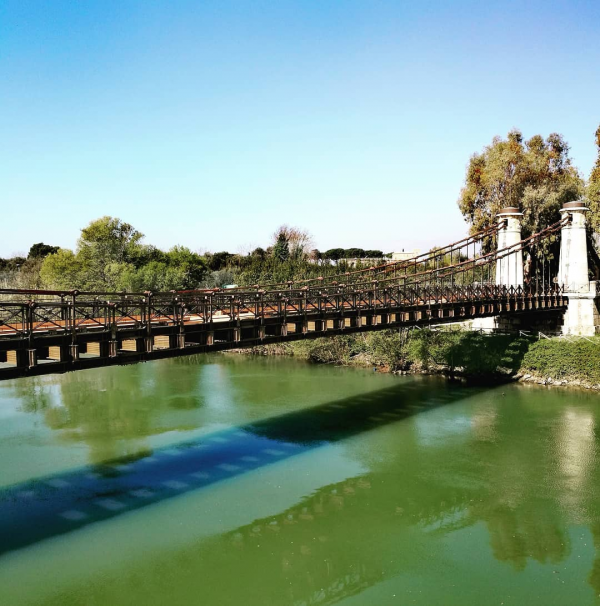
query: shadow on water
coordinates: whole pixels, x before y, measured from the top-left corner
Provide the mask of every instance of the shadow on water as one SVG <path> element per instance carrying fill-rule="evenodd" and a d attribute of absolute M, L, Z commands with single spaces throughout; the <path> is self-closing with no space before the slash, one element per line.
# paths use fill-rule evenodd
<path fill-rule="evenodd" d="M 6 487 L 0 491 L 0 554 L 15 550 L 48 538 L 213 484 L 289 458 L 308 451 L 405 418 L 477 393 L 476 389 L 450 385 L 441 395 L 438 385 L 411 383 L 407 385 L 385 389 L 270 418 L 139 455 L 115 459 L 102 465 L 87 467 Z"/>

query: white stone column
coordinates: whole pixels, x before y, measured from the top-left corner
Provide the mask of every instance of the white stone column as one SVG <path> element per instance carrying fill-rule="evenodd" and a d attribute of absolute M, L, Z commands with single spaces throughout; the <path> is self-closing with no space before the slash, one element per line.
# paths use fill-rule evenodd
<path fill-rule="evenodd" d="M 565 295 L 568 299 L 568 306 L 564 316 L 562 330 L 564 334 L 584 336 L 592 336 L 600 332 L 600 323 L 599 300 L 597 294 L 597 283 L 589 281 L 586 224 L 586 214 L 589 210 L 583 201 L 575 201 L 564 204 L 560 212 L 563 217 L 570 215 L 572 220 L 561 229 L 561 242 L 558 283 L 565 288 Z"/>
<path fill-rule="evenodd" d="M 516 287 L 523 286 L 523 257 L 522 250 L 517 246 L 521 239 L 521 219 L 523 215 L 516 207 L 508 207 L 501 210 L 498 215 L 498 221 L 505 225 L 499 230 L 497 240 L 497 250 L 509 249 L 501 252 L 502 258 L 497 260 L 496 271 L 496 284 L 509 287 L 510 286 Z M 510 250 L 514 246 L 514 253 Z"/>
<path fill-rule="evenodd" d="M 563 218 L 567 215 L 571 215 L 572 221 L 561 228 L 561 240 L 558 283 L 564 286 L 566 292 L 589 292 L 589 282 L 586 225 L 586 219 L 585 214 L 590 211 L 581 200 L 564 204 L 560 212 Z"/>

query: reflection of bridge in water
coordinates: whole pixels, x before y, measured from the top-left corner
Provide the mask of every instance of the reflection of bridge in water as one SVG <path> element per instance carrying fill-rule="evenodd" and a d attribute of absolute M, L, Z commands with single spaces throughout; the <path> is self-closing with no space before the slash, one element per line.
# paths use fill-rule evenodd
<path fill-rule="evenodd" d="M 526 407 L 530 414 L 515 414 L 507 405 L 487 409 L 481 397 L 486 391 L 450 385 L 439 386 L 412 381 L 407 385 L 349 398 L 247 424 L 176 445 L 10 487 L 2 507 L 1 543 L 7 551 L 137 510 L 236 477 L 294 458 L 332 442 L 344 445 L 345 455 L 362 463 L 368 470 L 321 486 L 292 505 L 232 526 L 230 530 L 209 536 L 194 536 L 176 549 L 149 550 L 136 569 L 157 572 L 143 575 L 148 590 L 162 596 L 165 581 L 190 587 L 210 603 L 255 603 L 247 597 L 248 583 L 265 588 L 272 600 L 263 603 L 332 604 L 411 571 L 412 560 L 450 564 L 447 552 L 439 549 L 440 537 L 485 525 L 493 557 L 520 572 L 531 562 L 555 565 L 567 561 L 579 548 L 568 529 L 585 525 L 596 539 L 600 534 L 596 521 L 597 469 L 571 469 L 547 495 L 541 488 L 547 480 L 539 470 L 579 462 L 582 434 L 582 425 L 593 439 L 595 416 L 593 402 L 568 407 L 563 426 L 547 422 L 547 406 L 532 406 L 531 389 L 521 389 L 517 408 Z M 412 443 L 424 443 L 424 426 L 439 427 L 447 404 L 457 403 L 477 393 L 477 405 L 469 410 L 470 423 L 462 426 L 460 446 L 432 436 L 418 457 L 407 459 Z M 109 604 L 139 576 L 94 570 L 94 592 Z M 375 429 L 380 450 L 373 453 L 347 439 Z M 249 574 L 224 585 L 205 581 L 222 577 L 224 569 L 240 573 L 242 560 Z M 587 579 L 597 592 L 600 587 L 598 554 Z M 541 421 L 538 439 L 531 441 L 531 415 Z M 400 441 L 391 426 L 397 424 L 411 427 Z M 469 464 L 457 460 L 455 447 L 462 449 Z M 547 445 L 561 440 L 560 455 Z M 410 461 L 411 474 L 402 473 L 404 462 Z M 413 541 L 409 550 L 397 547 L 408 540 Z M 572 481 L 583 481 L 574 495 Z M 435 419 L 426 420 L 434 407 Z"/>
<path fill-rule="evenodd" d="M 586 208 L 578 201 L 565 204 L 560 221 L 525 239 L 521 239 L 519 209 L 508 208 L 500 212 L 498 224 L 465 239 L 411 259 L 317 279 L 226 290 L 183 291 L 164 293 L 120 293 L 0 290 L 0 378 L 71 370 L 340 334 L 488 318 L 518 319 L 528 325 L 542 319 L 558 325 L 564 322 L 565 331 L 575 334 L 593 334 L 598 320 L 595 283 L 589 283 L 585 223 Z M 552 248 L 560 237 L 560 263 L 556 263 Z M 483 252 L 493 239 L 498 243 L 495 252 Z"/>
<path fill-rule="evenodd" d="M 113 517 L 175 497 L 277 463 L 319 447 L 346 439 L 370 429 L 384 426 L 475 393 L 475 389 L 448 385 L 441 397 L 434 385 L 410 384 L 405 386 L 386 389 L 268 418 L 165 448 L 148 451 L 57 475 L 39 478 L 5 488 L 0 505 L 0 554 Z"/>

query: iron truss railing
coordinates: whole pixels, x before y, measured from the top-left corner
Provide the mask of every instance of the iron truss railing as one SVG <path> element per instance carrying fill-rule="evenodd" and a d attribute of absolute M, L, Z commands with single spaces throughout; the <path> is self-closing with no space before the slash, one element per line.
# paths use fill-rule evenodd
<path fill-rule="evenodd" d="M 523 287 L 501 286 L 489 283 L 478 284 L 450 285 L 432 282 L 416 282 L 403 285 L 386 285 L 369 289 L 351 290 L 346 287 L 334 287 L 317 291 L 307 289 L 276 292 L 239 293 L 235 294 L 207 293 L 200 295 L 176 295 L 168 299 L 161 295 L 146 294 L 139 298 L 134 295 L 118 295 L 112 300 L 87 300 L 84 295 L 73 295 L 72 300 L 61 303 L 49 301 L 30 301 L 26 303 L 0 302 L 0 337 L 24 337 L 37 333 L 90 333 L 115 327 L 122 331 L 128 329 L 150 328 L 154 325 L 173 325 L 227 321 L 239 321 L 247 319 L 285 318 L 323 312 L 378 311 L 428 305 L 432 306 L 486 300 L 500 302 L 507 300 L 560 296 L 565 292 L 559 284 L 547 284 L 534 290 Z"/>

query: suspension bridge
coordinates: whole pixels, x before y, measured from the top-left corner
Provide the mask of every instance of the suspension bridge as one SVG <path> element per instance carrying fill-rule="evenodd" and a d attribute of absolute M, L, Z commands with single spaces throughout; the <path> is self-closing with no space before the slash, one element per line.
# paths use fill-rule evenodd
<path fill-rule="evenodd" d="M 596 282 L 589 282 L 585 205 L 579 201 L 564 204 L 559 221 L 526 238 L 521 237 L 521 214 L 517 208 L 503 208 L 495 225 L 464 239 L 409 259 L 319 278 L 239 288 L 186 291 L 125 293 L 8 289 L 0 290 L 0 379 L 156 359 L 348 333 L 473 320 L 497 328 L 504 322 L 530 323 L 540 320 L 554 322 L 567 334 L 594 335 L 600 325 Z"/>

